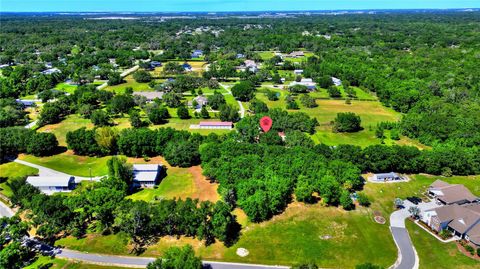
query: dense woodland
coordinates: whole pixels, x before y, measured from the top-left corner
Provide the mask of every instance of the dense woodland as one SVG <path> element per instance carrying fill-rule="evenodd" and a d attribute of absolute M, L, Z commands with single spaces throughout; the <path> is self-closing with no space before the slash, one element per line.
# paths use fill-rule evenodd
<path fill-rule="evenodd" d="M 214 20 L 209 19 L 157 21 L 147 17 L 136 20 L 86 20 L 82 18 L 65 16 L 30 19 L 22 16 L 2 17 L 0 62 L 4 64 L 11 63 L 22 65 L 11 71 L 3 70 L 0 93 L 2 97 L 17 97 L 23 93 L 32 93 L 50 89 L 55 83 L 68 76 L 81 81 L 91 81 L 94 75 L 109 76 L 109 58 L 115 58 L 120 66 L 130 66 L 135 59 L 146 59 L 150 57 L 149 50 L 164 50 L 163 54 L 151 57 L 157 60 L 174 59 L 188 59 L 192 50 L 202 48 L 208 61 L 215 62 L 225 73 L 232 68 L 236 53 L 243 53 L 249 58 L 261 60 L 256 51 L 277 49 L 283 52 L 290 52 L 301 47 L 316 53 L 304 66 L 306 74 L 318 80 L 325 76 L 333 76 L 376 93 L 384 104 L 406 114 L 401 124 L 403 133 L 431 145 L 444 142 L 465 146 L 480 145 L 479 70 L 479 47 L 480 41 L 478 12 L 448 13 L 317 16 L 283 19 L 255 19 L 241 20 L 229 18 Z M 42 69 L 40 61 L 60 62 L 61 74 L 31 76 Z M 217 36 L 211 32 L 192 35 L 180 33 L 206 26 L 221 32 Z M 92 65 L 100 65 L 100 70 L 92 72 Z M 321 35 L 329 35 L 331 39 L 326 39 Z"/>

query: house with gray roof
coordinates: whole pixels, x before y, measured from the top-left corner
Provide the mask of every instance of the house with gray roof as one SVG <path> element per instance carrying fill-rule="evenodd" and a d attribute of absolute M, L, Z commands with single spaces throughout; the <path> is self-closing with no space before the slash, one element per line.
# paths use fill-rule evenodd
<path fill-rule="evenodd" d="M 394 181 L 403 180 L 403 179 L 399 174 L 392 172 L 388 173 L 382 173 L 374 174 L 372 178 L 373 181 L 381 182 L 390 181 Z"/>
<path fill-rule="evenodd" d="M 480 200 L 477 196 L 473 195 L 464 185 L 458 184 L 450 184 L 441 180 L 437 180 L 431 184 L 428 189 L 428 195 L 435 199 L 439 203 L 446 205 L 455 204 L 463 204 L 472 203 Z"/>
<path fill-rule="evenodd" d="M 455 204 L 447 205 L 425 211 L 421 220 L 429 226 L 433 231 L 440 232 L 444 230 L 450 231 L 453 235 L 459 238 L 465 239 L 475 244 L 480 246 L 480 204 L 476 203 L 471 204 L 462 204 L 464 205 Z"/>

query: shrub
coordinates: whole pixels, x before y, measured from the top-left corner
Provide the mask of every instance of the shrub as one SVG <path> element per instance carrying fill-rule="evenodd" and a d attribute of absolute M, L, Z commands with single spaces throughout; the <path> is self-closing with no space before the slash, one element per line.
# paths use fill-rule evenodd
<path fill-rule="evenodd" d="M 371 204 L 367 195 L 363 193 L 358 193 L 358 201 L 360 205 L 367 207 Z"/>
<path fill-rule="evenodd" d="M 470 245 L 466 244 L 464 247 L 466 251 L 467 251 L 473 256 L 475 252 L 475 249 Z"/>

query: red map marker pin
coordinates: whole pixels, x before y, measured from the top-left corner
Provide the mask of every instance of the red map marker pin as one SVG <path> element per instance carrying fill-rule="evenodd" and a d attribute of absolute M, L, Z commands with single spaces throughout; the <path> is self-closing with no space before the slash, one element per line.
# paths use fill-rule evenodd
<path fill-rule="evenodd" d="M 272 125 L 272 119 L 270 117 L 266 116 L 265 116 L 260 119 L 260 125 L 262 129 L 265 133 L 269 131 L 271 129 Z"/>

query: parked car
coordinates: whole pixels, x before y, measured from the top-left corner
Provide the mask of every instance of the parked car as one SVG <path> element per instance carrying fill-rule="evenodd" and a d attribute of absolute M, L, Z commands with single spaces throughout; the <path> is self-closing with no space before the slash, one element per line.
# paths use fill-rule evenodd
<path fill-rule="evenodd" d="M 411 202 L 416 205 L 418 205 L 421 201 L 422 203 L 422 199 L 421 198 L 412 196 L 413 197 L 407 197 L 407 200 Z"/>

